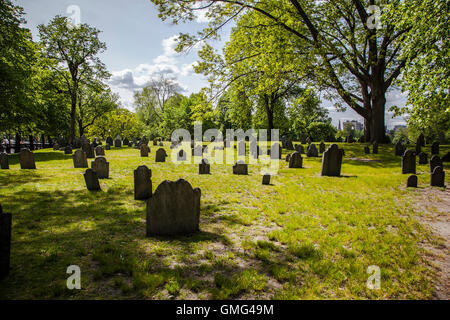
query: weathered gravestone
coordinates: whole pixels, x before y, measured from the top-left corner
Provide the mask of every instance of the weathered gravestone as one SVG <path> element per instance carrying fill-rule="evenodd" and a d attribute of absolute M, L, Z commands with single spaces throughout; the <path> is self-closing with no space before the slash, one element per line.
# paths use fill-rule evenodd
<path fill-rule="evenodd" d="M 373 152 L 372 150 L 373 154 L 378 154 L 378 142 L 375 141 L 372 146 L 373 150 Z"/>
<path fill-rule="evenodd" d="M 29 149 L 25 148 L 26 149 L 22 149 L 19 153 L 19 160 L 21 169 L 36 169 L 35 161 L 34 159 L 34 155 Z"/>
<path fill-rule="evenodd" d="M 0 152 L 0 165 L 1 169 L 9 169 L 9 163 L 8 154 L 6 152 L 2 152 L 1 154 Z"/>
<path fill-rule="evenodd" d="M 422 152 L 421 151 L 418 155 L 419 161 L 418 159 L 419 164 L 427 164 L 428 162 L 428 157 L 426 153 Z"/>
<path fill-rule="evenodd" d="M 318 157 L 318 151 L 315 145 L 316 144 L 311 144 L 308 146 L 307 153 L 307 157 Z"/>
<path fill-rule="evenodd" d="M 291 140 L 289 138 L 286 142 L 286 149 L 289 150 L 294 150 L 293 144 Z"/>
<path fill-rule="evenodd" d="M 111 146 L 111 145 L 107 143 L 105 146 L 105 150 L 110 150 Z"/>
<path fill-rule="evenodd" d="M 289 168 L 302 168 L 302 160 L 303 160 L 301 155 L 299 152 L 295 151 L 290 155 L 289 164 Z"/>
<path fill-rule="evenodd" d="M 401 156 L 403 155 L 405 151 L 405 146 L 400 142 L 402 141 L 398 141 L 395 145 L 395 155 L 397 156 Z"/>
<path fill-rule="evenodd" d="M 99 191 L 101 190 L 99 182 L 98 174 L 92 169 L 87 169 L 85 173 L 84 172 L 84 177 L 87 189 L 90 191 Z"/>
<path fill-rule="evenodd" d="M 286 148 L 286 143 L 288 139 L 287 136 L 283 135 L 281 138 L 282 146 L 282 148 Z"/>
<path fill-rule="evenodd" d="M 365 146 L 364 149 L 364 153 L 366 154 L 370 154 L 370 150 L 369 146 Z"/>
<path fill-rule="evenodd" d="M 246 164 L 242 161 L 237 161 L 233 167 L 233 174 L 238 175 L 248 175 L 248 165 Z"/>
<path fill-rule="evenodd" d="M 199 162 L 199 174 L 210 174 L 210 165 L 206 159 L 202 159 L 201 162 L 200 164 Z"/>
<path fill-rule="evenodd" d="M 438 141 L 437 141 L 433 143 L 431 147 L 431 154 L 434 155 L 436 154 L 437 156 L 439 153 L 439 149 L 440 145 Z"/>
<path fill-rule="evenodd" d="M 106 144 L 108 144 L 109 146 L 113 145 L 114 142 L 113 141 L 112 137 L 108 136 L 110 137 L 107 137 L 106 142 L 105 140 Z"/>
<path fill-rule="evenodd" d="M 407 179 L 407 186 L 405 187 L 409 188 L 407 187 L 417 188 L 418 183 L 418 179 L 416 175 L 414 174 L 415 175 L 410 175 Z"/>
<path fill-rule="evenodd" d="M 95 155 L 98 156 L 105 156 L 105 151 L 103 147 L 104 146 L 98 145 L 95 148 Z"/>
<path fill-rule="evenodd" d="M 143 157 L 148 157 L 148 156 L 150 152 L 150 147 L 148 145 L 144 144 L 143 143 L 140 147 L 140 156 Z"/>
<path fill-rule="evenodd" d="M 79 149 L 75 151 L 73 155 L 72 154 L 73 160 L 74 168 L 88 168 L 88 165 L 86 153 L 83 150 Z"/>
<path fill-rule="evenodd" d="M 270 185 L 270 183 L 271 175 L 269 174 L 264 174 L 262 178 L 262 184 L 265 185 Z"/>
<path fill-rule="evenodd" d="M 130 143 L 128 138 L 125 138 L 123 141 L 123 145 L 126 146 L 130 145 L 128 144 Z"/>
<path fill-rule="evenodd" d="M 4 213 L 0 204 L 0 280 L 4 279 L 9 275 L 10 267 L 10 257 L 11 239 L 12 217 L 11 213 Z"/>
<path fill-rule="evenodd" d="M 430 160 L 429 165 L 430 163 L 430 172 L 433 172 L 435 168 L 439 166 L 442 167 L 443 167 L 443 165 L 442 161 L 438 155 L 433 155 Z"/>
<path fill-rule="evenodd" d="M 151 179 L 152 173 L 150 169 L 147 166 L 143 165 L 138 167 L 138 168 L 134 170 L 134 196 L 135 200 L 145 200 L 149 199 L 152 195 L 152 183 Z"/>
<path fill-rule="evenodd" d="M 171 181 L 163 181 L 157 188 L 154 194 L 147 202 L 147 221 L 146 234 L 148 237 L 153 236 L 160 236 L 183 235 L 194 233 L 199 231 L 200 201 L 202 191 L 198 188 L 193 189 L 191 185 L 183 179 L 180 179 L 175 182 Z"/>
<path fill-rule="evenodd" d="M 416 155 L 414 151 L 412 150 L 406 150 L 403 156 L 402 157 L 402 174 L 407 174 L 409 173 L 416 174 Z"/>
<path fill-rule="evenodd" d="M 353 143 L 354 142 L 354 138 L 353 135 L 349 135 L 346 139 L 346 143 Z"/>
<path fill-rule="evenodd" d="M 425 138 L 422 132 L 417 139 L 417 140 L 416 144 L 422 147 L 422 146 L 425 147 Z"/>
<path fill-rule="evenodd" d="M 431 180 L 430 185 L 433 186 L 440 187 L 444 187 L 445 179 L 445 172 L 441 166 L 436 166 L 431 174 Z"/>
<path fill-rule="evenodd" d="M 72 147 L 70 145 L 66 145 L 64 149 L 64 154 L 72 154 Z"/>
<path fill-rule="evenodd" d="M 120 137 L 121 136 L 117 136 L 114 142 L 114 146 L 118 148 L 120 148 L 122 145 L 122 141 Z"/>
<path fill-rule="evenodd" d="M 323 142 L 322 141 L 319 145 L 319 152 L 321 153 L 325 152 L 325 143 Z"/>
<path fill-rule="evenodd" d="M 342 158 L 343 160 L 344 151 L 343 149 L 339 149 L 337 144 L 332 144 L 323 154 L 322 159 L 322 163 L 321 176 L 335 176 L 339 177 L 341 174 Z"/>
<path fill-rule="evenodd" d="M 87 142 L 82 142 L 82 149 L 86 154 L 86 156 L 88 159 L 95 158 L 95 153 L 93 147 Z"/>
<path fill-rule="evenodd" d="M 295 145 L 295 150 L 301 154 L 305 154 L 304 148 L 303 145 L 299 144 L 297 145 Z"/>
<path fill-rule="evenodd" d="M 109 163 L 104 156 L 97 156 L 94 161 L 91 162 L 91 167 L 97 174 L 99 179 L 105 179 L 109 178 Z"/>
<path fill-rule="evenodd" d="M 159 148 L 156 152 L 155 162 L 165 162 L 167 156 L 166 152 L 163 148 Z"/>

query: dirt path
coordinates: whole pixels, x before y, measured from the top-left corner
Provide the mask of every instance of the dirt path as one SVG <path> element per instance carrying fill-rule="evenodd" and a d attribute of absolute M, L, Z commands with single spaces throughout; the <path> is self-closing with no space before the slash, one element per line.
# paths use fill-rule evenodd
<path fill-rule="evenodd" d="M 430 227 L 434 235 L 439 239 L 437 242 L 431 241 L 424 242 L 423 246 L 427 251 L 426 259 L 431 262 L 436 267 L 437 275 L 434 285 L 435 288 L 434 299 L 446 300 L 450 299 L 450 189 L 448 188 L 442 191 L 438 189 L 425 188 L 420 190 L 421 194 L 416 205 L 420 211 L 425 212 L 425 215 L 418 217 L 419 222 Z"/>

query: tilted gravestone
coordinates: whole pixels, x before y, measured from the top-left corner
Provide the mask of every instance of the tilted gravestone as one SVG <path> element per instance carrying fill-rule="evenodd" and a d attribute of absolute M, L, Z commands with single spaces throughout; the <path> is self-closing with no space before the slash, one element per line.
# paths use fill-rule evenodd
<path fill-rule="evenodd" d="M 70 145 L 66 145 L 64 149 L 64 154 L 72 154 L 72 147 Z"/>
<path fill-rule="evenodd" d="M 439 155 L 439 149 L 440 145 L 438 141 L 437 141 L 433 143 L 431 147 L 431 154 L 433 155 L 437 154 L 435 155 Z"/>
<path fill-rule="evenodd" d="M 286 149 L 289 150 L 294 150 L 294 149 L 292 141 L 288 139 L 286 142 Z"/>
<path fill-rule="evenodd" d="M 35 161 L 34 159 L 34 155 L 29 149 L 25 148 L 26 149 L 22 149 L 19 153 L 19 160 L 21 169 L 36 169 Z"/>
<path fill-rule="evenodd" d="M 105 151 L 103 147 L 104 146 L 98 145 L 95 148 L 95 155 L 98 156 L 105 156 Z"/>
<path fill-rule="evenodd" d="M 430 160 L 429 165 L 430 163 L 430 172 L 433 172 L 435 168 L 439 166 L 442 167 L 443 167 L 443 165 L 442 161 L 438 155 L 433 155 Z"/>
<path fill-rule="evenodd" d="M 84 172 L 84 177 L 87 189 L 90 191 L 99 191 L 101 190 L 99 182 L 99 180 L 97 172 L 92 169 L 87 169 L 85 173 Z"/>
<path fill-rule="evenodd" d="M 233 167 L 233 174 L 238 175 L 248 175 L 248 165 L 244 163 L 241 161 L 237 161 Z"/>
<path fill-rule="evenodd" d="M 281 159 L 282 155 L 282 146 L 277 142 L 273 144 L 272 145 L 270 149 L 270 159 L 274 160 Z"/>
<path fill-rule="evenodd" d="M 302 159 L 303 161 L 301 154 L 298 152 L 296 151 L 292 153 L 289 160 L 289 168 L 302 168 Z"/>
<path fill-rule="evenodd" d="M 150 152 L 150 147 L 148 145 L 144 144 L 143 143 L 140 147 L 140 156 L 143 157 L 148 157 L 148 156 Z"/>
<path fill-rule="evenodd" d="M 397 156 L 401 156 L 403 155 L 405 151 L 405 146 L 400 142 L 402 141 L 398 141 L 395 145 L 395 155 Z"/>
<path fill-rule="evenodd" d="M 105 179 L 109 178 L 109 163 L 104 156 L 97 156 L 94 161 L 91 162 L 91 167 L 97 174 L 99 179 Z"/>
<path fill-rule="evenodd" d="M 433 186 L 440 187 L 444 187 L 445 179 L 445 172 L 441 166 L 436 166 L 431 174 L 431 178 L 430 185 Z"/>
<path fill-rule="evenodd" d="M 81 146 L 83 151 L 85 152 L 88 159 L 95 158 L 95 153 L 93 147 L 87 142 L 83 142 Z"/>
<path fill-rule="evenodd" d="M 418 155 L 419 161 L 418 159 L 419 164 L 427 164 L 428 162 L 428 157 L 426 153 L 422 152 L 421 151 Z"/>
<path fill-rule="evenodd" d="M 9 275 L 10 267 L 10 257 L 11 239 L 12 217 L 11 213 L 4 213 L 0 204 L 0 280 L 4 279 Z"/>
<path fill-rule="evenodd" d="M 163 181 L 157 188 L 154 194 L 147 202 L 147 209 L 146 216 L 147 220 L 146 231 L 146 236 L 159 236 L 184 235 L 194 233 L 199 231 L 200 204 L 201 192 L 200 188 L 193 188 L 186 180 L 180 179 L 174 182 L 172 181 Z"/>
<path fill-rule="evenodd" d="M 303 145 L 299 144 L 297 145 L 295 145 L 295 150 L 301 154 L 305 154 L 304 148 Z"/>
<path fill-rule="evenodd" d="M 122 141 L 120 137 L 121 136 L 117 136 L 115 140 L 114 141 L 114 145 L 116 148 L 120 148 L 122 145 Z"/>
<path fill-rule="evenodd" d="M 9 163 L 8 154 L 6 152 L 2 152 L 1 154 L 0 152 L 0 165 L 1 169 L 9 169 Z"/>
<path fill-rule="evenodd" d="M 416 144 L 422 147 L 425 147 L 425 138 L 423 134 L 421 133 L 417 139 L 417 140 Z"/>
<path fill-rule="evenodd" d="M 322 141 L 319 145 L 319 152 L 321 153 L 325 152 L 325 143 L 323 142 Z"/>
<path fill-rule="evenodd" d="M 134 170 L 134 196 L 135 200 L 145 200 L 149 199 L 152 195 L 152 183 L 151 179 L 152 173 L 150 169 L 147 166 L 143 165 L 138 167 L 138 168 Z"/>
<path fill-rule="evenodd" d="M 335 176 L 339 177 L 341 174 L 342 158 L 343 160 L 344 151 L 343 149 L 339 149 L 337 144 L 332 144 L 323 154 L 322 159 L 322 163 L 321 176 Z"/>
<path fill-rule="evenodd" d="M 410 175 L 407 179 L 407 186 L 405 187 L 409 188 L 407 187 L 417 188 L 418 183 L 418 179 L 416 175 L 414 174 L 415 175 Z"/>
<path fill-rule="evenodd" d="M 370 154 L 370 150 L 369 146 L 365 146 L 364 149 L 364 153 L 366 154 Z"/>
<path fill-rule="evenodd" d="M 403 156 L 402 157 L 402 174 L 407 174 L 409 173 L 416 174 L 416 155 L 414 151 L 412 150 L 406 150 Z"/>
<path fill-rule="evenodd" d="M 86 153 L 83 150 L 79 149 L 78 150 L 77 149 L 73 155 L 72 154 L 73 160 L 74 168 L 88 168 L 88 165 Z"/>
<path fill-rule="evenodd" d="M 167 156 L 166 151 L 162 148 L 161 148 L 156 151 L 155 162 L 165 162 Z"/>
<path fill-rule="evenodd" d="M 308 146 L 307 153 L 307 157 L 318 157 L 318 151 L 315 145 L 316 144 L 311 144 Z"/>
<path fill-rule="evenodd" d="M 110 137 L 107 137 L 106 141 L 105 141 L 107 145 L 108 143 L 110 146 L 113 145 L 114 142 L 113 141 L 112 137 L 108 136 Z"/>
<path fill-rule="evenodd" d="M 107 143 L 105 146 L 105 150 L 110 150 L 111 146 L 111 145 Z"/>
<path fill-rule="evenodd" d="M 269 174 L 264 174 L 262 178 L 262 184 L 265 185 L 270 185 L 270 181 L 271 175 Z"/>
<path fill-rule="evenodd" d="M 200 164 L 199 162 L 199 174 L 210 174 L 210 165 L 206 159 L 202 159 L 201 162 Z"/>
<path fill-rule="evenodd" d="M 372 146 L 373 152 L 372 150 L 373 154 L 378 154 L 378 142 L 375 141 Z"/>

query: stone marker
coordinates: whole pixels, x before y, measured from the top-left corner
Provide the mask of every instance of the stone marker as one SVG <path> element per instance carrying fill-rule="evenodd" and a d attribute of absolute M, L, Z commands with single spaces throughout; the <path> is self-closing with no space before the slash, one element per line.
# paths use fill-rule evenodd
<path fill-rule="evenodd" d="M 302 159 L 303 161 L 301 154 L 298 152 L 296 151 L 292 153 L 289 160 L 289 168 L 302 168 Z"/>
<path fill-rule="evenodd" d="M 210 174 L 210 165 L 207 160 L 208 159 L 202 159 L 200 164 L 199 162 L 199 174 Z"/>
<path fill-rule="evenodd" d="M 300 144 L 295 146 L 295 150 L 301 154 L 305 154 L 305 153 L 303 145 Z"/>
<path fill-rule="evenodd" d="M 146 236 L 155 236 L 184 235 L 194 233 L 199 231 L 200 201 L 202 191 L 198 188 L 193 189 L 191 185 L 183 179 L 180 179 L 175 182 L 165 180 L 158 186 L 154 194 L 147 202 L 147 217 Z"/>
<path fill-rule="evenodd" d="M 150 169 L 147 166 L 143 165 L 138 167 L 138 168 L 134 170 L 134 196 L 135 200 L 146 200 L 152 196 L 152 183 L 151 179 L 152 173 Z"/>
<path fill-rule="evenodd" d="M 70 145 L 66 145 L 68 146 L 65 146 L 64 150 L 64 154 L 72 154 L 72 147 Z"/>
<path fill-rule="evenodd" d="M 238 175 L 248 175 L 248 165 L 246 164 L 242 161 L 237 161 L 233 167 L 233 174 Z"/>
<path fill-rule="evenodd" d="M 429 165 L 430 163 L 430 172 L 433 172 L 435 168 L 439 166 L 442 167 L 443 167 L 443 164 L 439 156 L 437 155 L 433 155 L 430 160 Z"/>
<path fill-rule="evenodd" d="M 322 141 L 319 145 L 319 152 L 321 153 L 325 152 L 325 143 L 323 142 Z"/>
<path fill-rule="evenodd" d="M 0 152 L 0 165 L 1 169 L 9 169 L 9 163 L 8 154 L 6 152 L 2 152 L 1 154 Z"/>
<path fill-rule="evenodd" d="M 444 162 L 450 162 L 450 151 L 448 152 L 442 157 L 441 161 Z"/>
<path fill-rule="evenodd" d="M 163 142 L 159 142 L 159 146 L 163 147 Z"/>
<path fill-rule="evenodd" d="M 421 151 L 421 145 L 420 144 L 416 144 L 416 150 L 415 148 L 416 154 L 417 156 Z"/>
<path fill-rule="evenodd" d="M 286 149 L 289 150 L 294 150 L 293 144 L 291 140 L 289 138 L 286 142 Z"/>
<path fill-rule="evenodd" d="M 122 145 L 122 141 L 120 136 L 117 136 L 114 142 L 114 146 L 118 148 L 120 148 Z"/>
<path fill-rule="evenodd" d="M 407 186 L 405 187 L 409 188 L 407 187 L 417 188 L 418 183 L 418 179 L 416 175 L 410 175 L 407 179 Z"/>
<path fill-rule="evenodd" d="M 307 157 L 318 157 L 318 151 L 315 145 L 316 144 L 311 144 L 308 146 L 307 153 Z"/>
<path fill-rule="evenodd" d="M 167 156 L 166 151 L 162 148 L 160 148 L 156 151 L 155 162 L 165 162 Z"/>
<path fill-rule="evenodd" d="M 402 174 L 407 174 L 409 173 L 416 174 L 416 155 L 414 151 L 412 150 L 406 150 L 403 156 L 402 157 Z"/>
<path fill-rule="evenodd" d="M 105 146 L 105 150 L 110 150 L 111 146 L 111 145 L 107 143 Z"/>
<path fill-rule="evenodd" d="M 438 141 L 437 141 L 433 143 L 431 147 L 431 154 L 434 155 L 434 154 L 439 155 L 439 149 L 440 145 Z"/>
<path fill-rule="evenodd" d="M 86 154 L 83 150 L 79 149 L 77 150 L 76 150 L 72 156 L 73 158 L 73 162 L 74 168 L 88 168 L 88 164 Z"/>
<path fill-rule="evenodd" d="M 10 257 L 11 239 L 12 217 L 11 213 L 3 213 L 1 205 L 0 206 L 0 280 L 4 279 L 9 275 L 10 267 Z"/>
<path fill-rule="evenodd" d="M 376 142 L 374 142 L 372 148 L 373 146 L 373 154 L 378 154 L 378 142 L 374 141 Z"/>
<path fill-rule="evenodd" d="M 110 146 L 113 145 L 114 142 L 113 141 L 112 137 L 108 136 L 110 137 L 107 137 L 106 141 L 105 141 L 107 145 L 108 143 Z"/>
<path fill-rule="evenodd" d="M 270 185 L 270 181 L 271 175 L 269 174 L 264 174 L 262 178 L 262 184 L 265 185 Z"/>
<path fill-rule="evenodd" d="M 442 187 L 444 187 L 445 179 L 445 172 L 441 166 L 436 166 L 431 174 L 431 186 Z"/>
<path fill-rule="evenodd" d="M 150 147 L 148 145 L 144 144 L 143 143 L 140 147 L 140 156 L 143 157 L 148 157 L 148 156 L 150 152 Z"/>
<path fill-rule="evenodd" d="M 90 159 L 93 158 L 95 158 L 95 153 L 93 147 L 87 142 L 82 142 L 81 146 L 82 150 L 86 153 L 86 157 Z"/>
<path fill-rule="evenodd" d="M 19 160 L 21 169 L 36 169 L 36 167 L 33 153 L 28 149 L 26 147 L 19 152 Z"/>
<path fill-rule="evenodd" d="M 322 159 L 322 163 L 321 176 L 335 176 L 339 177 L 341 174 L 342 158 L 343 160 L 344 151 L 343 149 L 339 149 L 337 144 L 332 144 L 323 154 Z"/>
<path fill-rule="evenodd" d="M 287 154 L 286 157 L 286 162 L 289 162 L 291 157 L 291 154 Z"/>
<path fill-rule="evenodd" d="M 418 159 L 419 164 L 427 164 L 428 162 L 428 158 L 426 153 L 422 152 L 421 151 L 418 155 L 419 161 Z"/>
<path fill-rule="evenodd" d="M 403 155 L 405 151 L 405 146 L 400 142 L 402 141 L 398 141 L 395 145 L 395 155 L 398 156 L 403 156 Z"/>
<path fill-rule="evenodd" d="M 365 146 L 364 149 L 364 153 L 366 154 L 370 154 L 370 150 L 369 146 Z"/>
<path fill-rule="evenodd" d="M 103 147 L 104 146 L 98 145 L 97 145 L 94 150 L 95 150 L 95 155 L 98 156 L 105 156 L 105 151 Z"/>
<path fill-rule="evenodd" d="M 157 146 L 158 144 L 158 143 L 157 139 L 153 139 L 153 146 Z"/>
<path fill-rule="evenodd" d="M 346 139 L 346 143 L 353 143 L 354 142 L 354 138 L 353 135 L 349 135 Z"/>
<path fill-rule="evenodd" d="M 90 191 L 99 191 L 101 190 L 97 173 L 92 169 L 87 169 L 85 173 L 84 172 L 84 177 L 87 189 Z"/>
<path fill-rule="evenodd" d="M 123 145 L 125 146 L 129 146 L 129 142 L 130 143 L 128 138 L 125 138 L 123 141 Z"/>
<path fill-rule="evenodd" d="M 423 134 L 424 133 L 421 133 L 418 138 L 416 144 L 422 147 L 422 146 L 425 147 L 425 138 Z"/>
<path fill-rule="evenodd" d="M 105 179 L 109 178 L 109 163 L 104 156 L 97 156 L 94 161 L 91 162 L 91 167 L 97 174 L 99 179 Z"/>

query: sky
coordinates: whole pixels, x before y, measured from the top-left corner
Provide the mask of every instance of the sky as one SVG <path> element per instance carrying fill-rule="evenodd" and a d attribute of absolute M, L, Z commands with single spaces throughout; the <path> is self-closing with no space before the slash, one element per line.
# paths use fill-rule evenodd
<path fill-rule="evenodd" d="M 205 77 L 194 72 L 193 65 L 198 58 L 195 48 L 187 53 L 176 53 L 174 49 L 176 45 L 176 37 L 181 32 L 195 33 L 207 25 L 206 19 L 200 14 L 196 21 L 179 25 L 172 25 L 169 21 L 163 22 L 158 16 L 158 11 L 155 5 L 149 0 L 13 0 L 14 3 L 24 8 L 27 28 L 31 30 L 34 40 L 38 40 L 37 25 L 42 24 L 47 24 L 55 15 L 72 16 L 79 10 L 80 23 L 86 23 L 97 28 L 102 31 L 100 38 L 107 46 L 107 50 L 99 56 L 112 74 L 109 84 L 112 90 L 120 95 L 121 101 L 124 107 L 133 110 L 133 96 L 134 92 L 143 88 L 151 79 L 163 74 L 175 78 L 185 95 L 198 91 L 209 84 Z M 329 110 L 333 125 L 337 126 L 339 121 L 356 120 L 363 122 L 361 117 L 348 107 L 346 112 L 336 112 L 332 102 L 322 99 L 322 104 Z M 387 96 L 387 109 L 392 105 L 404 106 L 406 98 L 398 91 L 394 91 Z M 405 123 L 403 117 L 393 119 L 391 113 L 387 112 L 386 119 L 388 130 L 396 125 Z M 228 38 L 230 27 L 226 27 L 222 32 L 222 41 L 213 45 L 219 49 Z"/>

